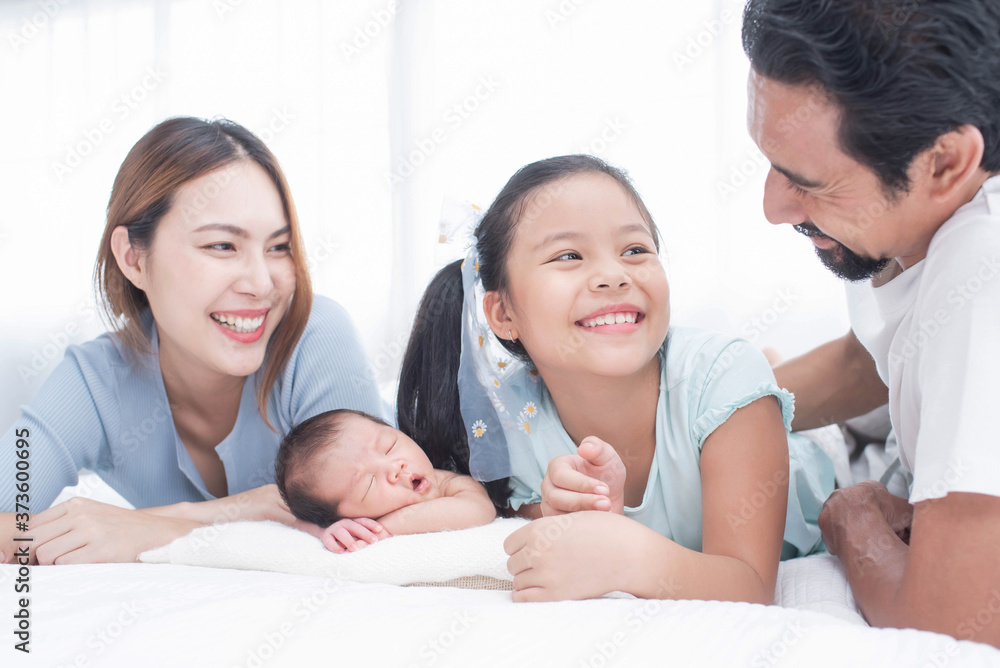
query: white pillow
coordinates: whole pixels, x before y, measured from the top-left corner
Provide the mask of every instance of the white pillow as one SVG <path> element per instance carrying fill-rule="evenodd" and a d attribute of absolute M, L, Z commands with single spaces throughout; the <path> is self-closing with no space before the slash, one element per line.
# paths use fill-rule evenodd
<path fill-rule="evenodd" d="M 146 563 L 164 563 L 248 570 L 260 570 L 329 577 L 358 582 L 394 584 L 398 585 L 435 584 L 471 588 L 512 589 L 512 577 L 507 571 L 503 542 L 510 533 L 528 522 L 523 519 L 498 519 L 490 524 L 465 530 L 391 537 L 352 553 L 336 554 L 327 550 L 317 538 L 277 522 L 236 522 L 199 528 L 167 545 L 139 554 L 139 560 Z"/>

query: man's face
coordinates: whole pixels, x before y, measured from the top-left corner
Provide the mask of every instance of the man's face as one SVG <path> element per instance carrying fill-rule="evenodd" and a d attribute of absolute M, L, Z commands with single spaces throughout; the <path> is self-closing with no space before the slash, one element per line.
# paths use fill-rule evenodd
<path fill-rule="evenodd" d="M 841 278 L 854 281 L 867 279 L 884 268 L 891 258 L 898 258 L 905 269 L 923 258 L 934 231 L 926 223 L 920 197 L 924 184 L 915 179 L 909 192 L 887 195 L 877 174 L 841 151 L 837 134 L 840 123 L 839 108 L 815 87 L 787 85 L 761 76 L 751 70 L 748 85 L 748 129 L 751 136 L 772 165 L 766 179 L 763 207 L 766 218 L 773 224 L 790 224 L 813 241 L 817 254 L 826 266 Z M 919 155 L 914 164 L 926 158 Z"/>

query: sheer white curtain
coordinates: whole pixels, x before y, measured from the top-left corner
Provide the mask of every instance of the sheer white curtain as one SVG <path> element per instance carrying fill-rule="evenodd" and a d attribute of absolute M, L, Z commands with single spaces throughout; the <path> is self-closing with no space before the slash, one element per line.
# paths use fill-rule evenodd
<path fill-rule="evenodd" d="M 129 148 L 151 126 L 170 115 L 228 116 L 262 135 L 286 170 L 301 217 L 316 291 L 341 301 L 353 315 L 387 394 L 391 393 L 414 308 L 425 283 L 444 260 L 436 254 L 437 220 L 444 196 L 487 204 L 515 169 L 538 158 L 573 152 L 593 152 L 628 170 L 663 232 L 675 318 L 751 335 L 754 341 L 794 355 L 846 328 L 840 287 L 818 264 L 803 237 L 765 224 L 759 206 L 765 167 L 744 130 L 746 61 L 739 44 L 741 0 L 677 4 L 658 0 L 370 0 L 346 2 L 255 0 L 31 0 L 0 3 L 0 189 L 0 279 L 3 283 L 0 426 L 9 425 L 68 344 L 81 342 L 102 331 L 92 305 L 91 273 L 113 176 Z"/>

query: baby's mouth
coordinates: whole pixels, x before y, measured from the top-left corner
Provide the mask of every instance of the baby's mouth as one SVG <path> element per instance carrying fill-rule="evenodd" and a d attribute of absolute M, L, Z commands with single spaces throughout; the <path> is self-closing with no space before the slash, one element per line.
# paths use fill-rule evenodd
<path fill-rule="evenodd" d="M 420 493 L 424 492 L 428 488 L 430 484 L 428 480 L 421 476 L 417 475 L 413 475 L 410 482 L 414 491 Z"/>

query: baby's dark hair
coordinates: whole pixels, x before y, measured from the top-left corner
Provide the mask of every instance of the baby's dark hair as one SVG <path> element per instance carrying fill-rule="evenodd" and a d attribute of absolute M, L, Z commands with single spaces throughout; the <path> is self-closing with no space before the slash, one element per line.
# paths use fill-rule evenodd
<path fill-rule="evenodd" d="M 457 380 L 461 351 L 461 323 L 463 299 L 461 264 L 461 259 L 441 269 L 428 286 L 419 307 L 402 365 L 397 398 L 398 423 L 400 429 L 423 447 L 434 467 L 469 475 L 469 451 L 467 430 L 461 415 Z M 625 172 L 592 155 L 567 155 L 541 160 L 524 166 L 509 179 L 485 214 L 476 231 L 480 275 L 486 291 L 498 290 L 502 299 L 509 299 L 508 259 L 519 221 L 534 208 L 543 207 L 559 194 L 561 180 L 574 175 L 601 173 L 615 180 L 625 192 L 649 227 L 657 252 L 659 248 L 659 234 L 653 219 Z M 505 478 L 484 484 L 501 517 L 509 514 L 510 481 Z M 511 353 L 530 365 L 531 361 L 522 344 L 497 337 L 501 344 Z"/>
<path fill-rule="evenodd" d="M 354 416 L 387 426 L 392 426 L 383 420 L 367 413 L 350 409 L 337 409 L 318 414 L 302 422 L 291 429 L 281 442 L 276 460 L 275 471 L 276 484 L 282 497 L 295 517 L 312 523 L 324 528 L 341 519 L 337 507 L 319 498 L 311 491 L 308 476 L 304 474 L 315 461 L 317 456 L 327 448 L 338 444 L 338 437 L 343 430 L 347 417 Z"/>

